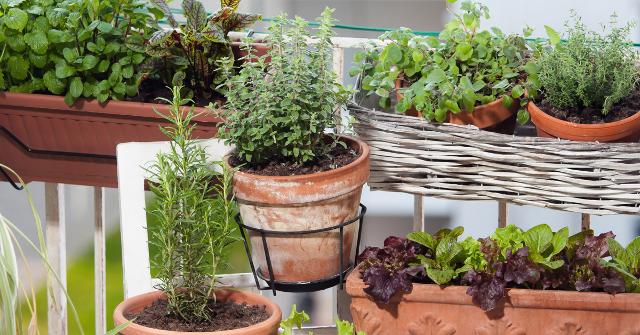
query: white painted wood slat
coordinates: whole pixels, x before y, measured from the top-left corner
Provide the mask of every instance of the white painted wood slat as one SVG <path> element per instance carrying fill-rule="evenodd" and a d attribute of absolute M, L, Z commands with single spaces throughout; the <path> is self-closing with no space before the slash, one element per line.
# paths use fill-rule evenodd
<path fill-rule="evenodd" d="M 48 292 L 47 298 L 48 304 L 48 334 L 64 335 L 67 334 L 67 302 L 65 293 L 67 273 L 66 264 L 65 201 L 64 184 L 45 183 L 45 206 L 46 238 L 47 252 L 52 269 L 58 276 L 60 283 L 50 272 L 47 279 L 51 288 Z"/>

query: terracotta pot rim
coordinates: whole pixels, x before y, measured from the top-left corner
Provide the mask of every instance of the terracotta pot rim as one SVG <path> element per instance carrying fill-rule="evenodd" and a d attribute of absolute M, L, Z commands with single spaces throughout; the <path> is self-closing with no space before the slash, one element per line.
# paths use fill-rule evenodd
<path fill-rule="evenodd" d="M 271 309 L 271 314 L 268 319 L 248 327 L 234 329 L 230 330 L 209 332 L 186 332 L 157 329 L 144 326 L 132 322 L 130 326 L 124 330 L 131 328 L 139 331 L 150 332 L 160 335 L 167 335 L 192 334 L 196 335 L 200 334 L 204 335 L 209 334 L 240 335 L 263 328 L 268 328 L 272 323 L 278 325 L 282 317 L 282 313 L 278 305 L 266 298 L 260 295 L 254 293 L 232 289 L 220 289 L 216 292 L 223 292 L 226 294 L 240 293 L 250 296 L 259 302 L 259 304 L 266 306 L 268 310 Z M 113 314 L 114 320 L 118 325 L 131 321 L 124 317 L 124 313 L 129 306 L 126 304 L 135 298 L 140 299 L 148 299 L 150 304 L 167 296 L 162 291 L 154 291 L 128 298 L 121 302 L 115 309 Z"/>
<path fill-rule="evenodd" d="M 548 121 L 556 123 L 561 124 L 566 127 L 589 129 L 600 129 L 604 128 L 617 127 L 636 121 L 636 119 L 640 119 L 640 110 L 631 116 L 618 121 L 595 124 L 585 124 L 575 123 L 567 121 L 560 119 L 548 114 L 536 105 L 533 101 L 529 101 L 527 106 L 527 110 L 532 116 L 532 121 L 535 125 L 535 117 L 539 117 Z"/>
<path fill-rule="evenodd" d="M 360 154 L 357 159 L 348 164 L 335 169 L 315 173 L 287 176 L 272 176 L 260 175 L 236 170 L 235 175 L 246 176 L 256 180 L 272 180 L 282 182 L 290 181 L 293 182 L 299 182 L 311 178 L 315 179 L 320 178 L 329 177 L 340 174 L 345 171 L 349 170 L 363 163 L 368 159 L 370 150 L 368 145 L 359 138 L 345 135 L 338 135 L 339 138 L 356 143 L 360 150 Z M 223 157 L 227 165 L 229 165 L 229 159 L 236 149 L 233 149 Z"/>

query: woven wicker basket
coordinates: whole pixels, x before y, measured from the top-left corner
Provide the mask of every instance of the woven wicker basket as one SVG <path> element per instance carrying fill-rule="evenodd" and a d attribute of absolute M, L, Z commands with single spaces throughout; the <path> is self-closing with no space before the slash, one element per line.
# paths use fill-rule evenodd
<path fill-rule="evenodd" d="M 590 143 L 497 134 L 480 130 L 471 126 L 459 126 L 448 124 L 432 124 L 420 118 L 377 111 L 354 104 L 349 104 L 350 113 L 359 121 L 354 125 L 356 132 L 371 146 L 371 176 L 369 182 L 371 189 L 403 192 L 457 200 L 499 200 L 524 205 L 531 205 L 587 214 L 640 214 L 640 143 Z"/>

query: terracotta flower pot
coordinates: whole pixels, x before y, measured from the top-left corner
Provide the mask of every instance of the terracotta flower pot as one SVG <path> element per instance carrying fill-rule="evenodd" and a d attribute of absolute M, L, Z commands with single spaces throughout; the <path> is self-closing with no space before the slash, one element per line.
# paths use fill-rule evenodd
<path fill-rule="evenodd" d="M 615 335 L 632 334 L 640 334 L 640 294 L 616 294 L 598 293 L 543 290 L 509 289 L 507 297 L 493 312 L 487 313 L 472 303 L 472 298 L 466 294 L 467 286 L 451 286 L 442 288 L 438 285 L 414 284 L 412 293 L 394 297 L 388 305 L 375 303 L 363 290 L 366 286 L 362 280 L 359 271 L 353 271 L 348 277 L 346 287 L 347 293 L 352 297 L 351 312 L 357 331 L 365 331 L 367 335 L 439 334 L 443 335 L 464 334 L 493 335 L 570 335 L 605 334 Z"/>
<path fill-rule="evenodd" d="M 2 147 L 2 161 L 11 166 L 27 181 L 35 180 L 75 184 L 113 187 L 117 186 L 115 153 L 117 144 L 124 142 L 140 142 L 165 140 L 166 136 L 159 130 L 159 126 L 169 124 L 154 112 L 154 108 L 163 113 L 168 111 L 168 105 L 119 101 L 111 101 L 106 104 L 101 104 L 96 101 L 80 100 L 72 106 L 67 106 L 61 96 L 1 92 L 0 97 L 0 147 Z M 196 112 L 205 112 L 195 119 L 198 125 L 193 136 L 198 138 L 210 138 L 216 136 L 219 119 L 206 112 L 205 108 L 197 108 Z"/>
<path fill-rule="evenodd" d="M 578 124 L 562 120 L 554 117 L 544 112 L 532 102 L 528 102 L 527 108 L 533 122 L 536 127 L 538 136 L 543 137 L 558 138 L 576 141 L 620 142 L 638 142 L 640 139 L 640 112 L 622 120 L 607 123 L 597 124 Z"/>
<path fill-rule="evenodd" d="M 243 223 L 251 227 L 280 231 L 303 231 L 331 227 L 357 217 L 362 188 L 369 175 L 369 148 L 362 140 L 343 136 L 342 140 L 357 151 L 360 155 L 355 161 L 337 169 L 313 174 L 289 176 L 264 176 L 241 172 L 235 172 L 233 180 L 233 186 Z M 340 239 L 338 230 L 314 234 L 297 235 L 278 237 L 268 236 L 266 240 L 273 269 L 274 280 L 282 282 L 302 282 L 328 279 L 336 276 L 348 266 L 352 243 L 357 224 L 352 224 L 344 227 L 343 250 L 344 269 L 339 268 Z M 264 278 L 270 278 L 260 234 L 250 234 L 253 255 Z"/>
<path fill-rule="evenodd" d="M 119 333 L 125 335 L 168 335 L 191 334 L 232 335 L 276 335 L 282 316 L 279 306 L 267 298 L 251 292 L 231 290 L 216 290 L 216 296 L 219 301 L 232 301 L 238 303 L 245 303 L 249 305 L 264 305 L 271 316 L 267 320 L 249 327 L 238 329 L 224 331 L 210 332 L 181 332 L 155 329 L 139 325 L 133 322 Z M 158 291 L 154 291 L 129 298 L 118 305 L 114 311 L 113 317 L 116 326 L 126 323 L 130 320 L 125 318 L 124 313 L 139 312 L 157 300 L 166 298 L 165 293 Z"/>
<path fill-rule="evenodd" d="M 511 107 L 508 108 L 503 105 L 501 98 L 490 103 L 474 107 L 473 113 L 462 111 L 458 113 L 448 112 L 446 122 L 461 125 L 473 125 L 481 129 L 508 134 L 512 134 L 515 128 L 516 114 L 518 107 L 518 103 L 514 102 Z M 399 101 L 403 96 L 399 89 L 405 86 L 403 81 L 399 79 L 396 82 L 396 99 Z M 404 114 L 412 116 L 420 116 L 420 113 L 413 107 Z"/>

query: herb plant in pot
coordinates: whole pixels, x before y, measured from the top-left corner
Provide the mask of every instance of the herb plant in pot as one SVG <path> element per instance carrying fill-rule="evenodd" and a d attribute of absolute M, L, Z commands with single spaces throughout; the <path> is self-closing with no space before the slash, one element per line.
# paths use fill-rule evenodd
<path fill-rule="evenodd" d="M 625 248 L 615 241 L 611 232 L 596 235 L 590 230 L 570 236 L 567 227 L 554 232 L 549 226 L 542 224 L 525 231 L 512 225 L 498 229 L 489 237 L 476 240 L 470 237 L 460 240 L 462 228 L 440 230 L 434 235 L 422 232 L 412 232 L 406 238 L 388 237 L 383 248 L 367 248 L 361 255 L 359 268 L 350 274 L 345 288 L 352 298 L 351 313 L 357 330 L 364 330 L 368 334 L 406 334 L 425 333 L 448 334 L 632 334 L 637 331 L 637 320 L 640 315 L 640 297 L 638 289 L 640 238 L 636 238 Z"/>
<path fill-rule="evenodd" d="M 456 13 L 453 20 L 448 23 L 438 37 L 417 36 L 410 30 L 405 28 L 384 34 L 380 38 L 383 43 L 357 55 L 355 60 L 363 63 L 352 70 L 352 74 L 362 73 L 362 89 L 380 97 L 380 105 L 386 108 L 391 106 L 390 96 L 395 92 L 397 97 L 396 112 L 419 115 L 431 121 L 476 125 L 478 128 L 511 133 L 515 125 L 516 111 L 520 124 L 528 121 L 524 108 L 527 98 L 525 91 L 531 96 L 535 96 L 537 81 L 528 79 L 527 70 L 531 67 L 528 56 L 534 51 L 524 37 L 529 37 L 530 29 L 525 29 L 524 36 L 514 35 L 507 36 L 499 29 L 494 27 L 489 30 L 480 29 L 481 18 L 489 18 L 488 7 L 476 2 L 466 1 L 461 4 L 461 13 Z"/>
<path fill-rule="evenodd" d="M 256 61 L 244 63 L 238 75 L 228 81 L 227 102 L 225 106 L 227 114 L 219 136 L 236 147 L 227 157 L 227 163 L 240 170 L 234 174 L 234 189 L 243 223 L 251 227 L 275 231 L 305 231 L 333 227 L 357 217 L 362 186 L 369 176 L 369 148 L 364 142 L 356 138 L 325 133 L 325 129 L 337 127 L 334 110 L 347 100 L 349 92 L 338 82 L 332 68 L 332 9 L 324 9 L 313 45 L 308 45 L 307 21 L 299 18 L 292 20 L 283 15 L 277 18 L 269 28 L 268 53 Z M 339 229 L 327 232 L 266 238 L 275 280 L 281 282 L 308 282 L 337 277 L 344 269 L 340 269 L 340 246 Z M 270 278 L 262 241 L 259 235 L 251 235 L 252 250 L 257 259 L 262 277 Z M 344 263 L 346 267 L 355 233 L 355 224 L 344 227 L 343 251 Z"/>
<path fill-rule="evenodd" d="M 213 334 L 239 334 L 276 335 L 282 312 L 278 306 L 266 298 L 254 293 L 216 288 L 216 275 L 218 270 L 226 264 L 225 250 L 236 239 L 233 234 L 236 226 L 233 217 L 237 211 L 231 194 L 232 170 L 226 168 L 222 162 L 214 162 L 212 166 L 204 150 L 191 136 L 193 129 L 193 108 L 180 107 L 192 101 L 180 98 L 181 87 L 174 87 L 170 113 L 167 117 L 173 124 L 162 131 L 170 138 L 170 149 L 165 153 L 159 153 L 156 160 L 149 168 L 152 182 L 150 188 L 158 202 L 157 208 L 150 210 L 150 214 L 157 218 L 158 224 L 150 229 L 159 251 L 153 265 L 157 269 L 158 291 L 148 293 L 128 298 L 114 310 L 114 321 L 118 325 L 133 321 L 121 334 L 182 334 L 190 332 Z"/>
<path fill-rule="evenodd" d="M 566 42 L 560 42 L 559 34 L 547 27 L 553 48 L 543 49 L 538 62 L 541 91 L 540 99 L 530 102 L 528 109 L 539 136 L 560 138 L 579 141 L 620 142 L 637 142 L 640 138 L 640 89 L 638 82 L 640 75 L 638 68 L 638 53 L 629 39 L 631 24 L 620 28 L 613 19 L 608 35 L 589 31 L 574 12 L 574 26 L 567 26 L 568 34 Z"/>

